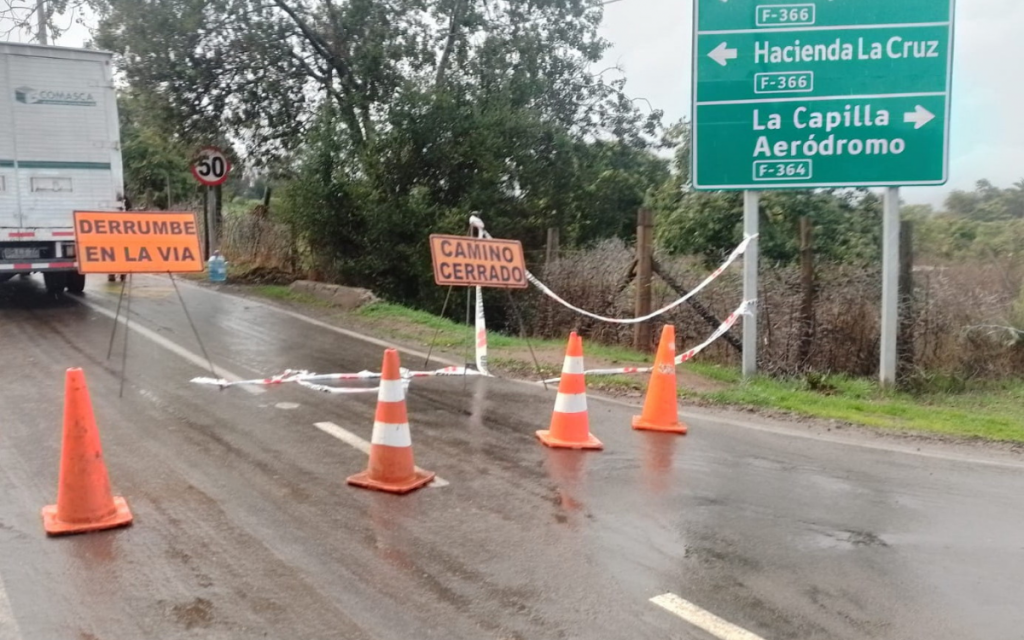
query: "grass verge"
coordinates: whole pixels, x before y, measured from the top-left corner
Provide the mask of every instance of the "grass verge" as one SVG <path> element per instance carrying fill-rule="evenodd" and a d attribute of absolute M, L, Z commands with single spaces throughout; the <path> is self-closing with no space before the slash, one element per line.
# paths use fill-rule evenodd
<path fill-rule="evenodd" d="M 916 395 L 881 391 L 872 380 L 836 376 L 824 378 L 811 384 L 805 379 L 773 379 L 761 377 L 748 383 L 732 385 L 726 389 L 698 395 L 704 400 L 718 404 L 780 410 L 811 417 L 836 420 L 877 428 L 935 433 L 947 435 L 1024 443 L 1024 382 L 1018 381 L 977 385 L 959 393 L 927 393 Z"/>

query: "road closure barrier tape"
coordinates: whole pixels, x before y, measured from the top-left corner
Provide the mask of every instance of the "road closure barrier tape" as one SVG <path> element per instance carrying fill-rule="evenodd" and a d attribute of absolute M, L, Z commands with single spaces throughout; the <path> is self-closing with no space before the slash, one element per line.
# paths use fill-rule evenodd
<path fill-rule="evenodd" d="M 526 272 L 527 280 L 544 294 L 567 308 L 580 314 L 604 322 L 618 324 L 637 324 L 651 320 L 668 312 L 683 304 L 698 294 L 715 280 L 745 252 L 749 245 L 757 236 L 745 236 L 741 243 L 733 250 L 724 263 L 717 268 L 699 284 L 685 295 L 671 303 L 645 316 L 633 318 L 611 318 L 590 312 L 575 306 L 560 297 L 530 272 Z M 483 227 L 483 221 L 473 215 L 471 222 L 478 230 L 482 237 L 489 238 L 493 237 Z"/>
<path fill-rule="evenodd" d="M 311 390 L 333 394 L 357 394 L 378 392 L 380 386 L 366 387 L 346 387 L 324 384 L 333 382 L 378 381 L 382 374 L 366 370 L 353 373 L 318 374 L 305 370 L 286 370 L 279 374 L 263 378 L 233 381 L 199 376 L 190 381 L 196 384 L 226 388 L 245 385 L 267 386 L 295 384 Z M 565 301 L 527 270 L 526 278 L 544 294 L 573 311 L 600 321 L 618 324 L 635 324 L 651 320 L 681 305 L 703 290 L 715 280 L 742 255 L 757 236 L 748 236 L 734 249 L 725 262 L 687 294 L 658 310 L 639 318 L 610 318 L 586 311 Z M 401 376 L 407 386 L 412 379 L 432 377 L 453 377 L 474 376 L 491 377 L 488 366 L 487 332 L 482 288 L 478 286 L 475 290 L 475 315 L 474 338 L 476 370 L 465 366 L 451 366 L 429 371 L 415 371 L 401 369 Z M 691 359 L 728 331 L 742 315 L 748 313 L 755 301 L 745 301 L 703 343 L 677 356 L 675 360 L 677 365 Z M 652 372 L 653 368 L 627 367 L 614 369 L 597 369 L 585 371 L 586 375 L 610 375 Z M 472 215 L 470 223 L 484 239 L 493 237 L 485 230 L 483 221 Z M 545 382 L 559 382 L 559 377 Z"/>
<path fill-rule="evenodd" d="M 713 343 L 735 325 L 739 318 L 750 313 L 751 308 L 755 303 L 751 301 L 745 301 L 719 325 L 713 333 L 702 343 L 675 357 L 675 364 L 679 365 L 692 359 L 698 354 Z M 645 374 L 653 371 L 654 367 L 624 367 L 622 368 L 600 369 L 585 370 L 584 374 L 589 376 L 635 374 Z M 553 378 L 543 382 L 549 384 L 558 382 L 561 378 Z"/>
<path fill-rule="evenodd" d="M 349 393 L 369 393 L 378 391 L 378 387 L 338 387 L 321 384 L 327 382 L 379 380 L 382 374 L 365 370 L 357 373 L 341 373 L 319 374 L 303 370 L 286 370 L 280 374 L 264 378 L 234 381 L 205 377 L 192 378 L 192 383 L 223 388 L 246 385 L 269 386 L 294 383 L 314 390 L 340 394 Z M 485 375 L 478 371 L 467 367 L 457 366 L 451 366 L 429 371 L 413 371 L 401 368 L 402 379 L 407 381 L 418 378 L 437 377 L 478 376 Z"/>
<path fill-rule="evenodd" d="M 487 336 L 482 287 L 475 287 L 475 305 L 476 309 L 475 326 L 475 357 L 477 369 L 480 374 L 486 376 L 490 376 L 487 361 Z"/>

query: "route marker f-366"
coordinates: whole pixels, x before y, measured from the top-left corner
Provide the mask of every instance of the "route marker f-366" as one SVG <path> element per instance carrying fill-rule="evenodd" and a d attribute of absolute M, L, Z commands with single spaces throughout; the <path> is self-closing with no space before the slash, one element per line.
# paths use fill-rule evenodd
<path fill-rule="evenodd" d="M 942 184 L 947 180 L 949 119 L 953 36 L 953 0 L 816 0 L 808 2 L 780 2 L 776 0 L 695 0 L 693 114 L 694 184 L 697 189 L 750 189 L 919 185 Z"/>

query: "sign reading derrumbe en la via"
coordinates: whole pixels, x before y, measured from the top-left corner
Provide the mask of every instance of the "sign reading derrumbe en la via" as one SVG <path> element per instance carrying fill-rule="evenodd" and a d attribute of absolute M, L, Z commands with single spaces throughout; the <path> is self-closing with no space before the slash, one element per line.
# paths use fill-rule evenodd
<path fill-rule="evenodd" d="M 197 226 L 194 213 L 140 212 L 92 212 L 74 211 L 77 262 L 81 273 L 172 273 L 201 272 L 204 267 L 200 250 Z"/>
<path fill-rule="evenodd" d="M 953 0 L 819 0 L 783 3 L 776 0 L 695 0 L 693 98 L 693 183 L 697 189 L 749 189 L 918 185 L 943 184 L 947 180 L 949 119 L 953 38 Z"/>

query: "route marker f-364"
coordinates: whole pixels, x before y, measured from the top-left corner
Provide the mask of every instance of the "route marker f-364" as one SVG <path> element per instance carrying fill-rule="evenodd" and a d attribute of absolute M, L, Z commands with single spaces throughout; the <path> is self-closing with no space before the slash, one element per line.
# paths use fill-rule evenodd
<path fill-rule="evenodd" d="M 819 0 L 787 3 L 776 0 L 695 0 L 693 112 L 694 186 L 699 189 L 750 189 L 924 185 L 943 184 L 947 181 L 949 120 L 953 35 L 953 0 Z"/>

